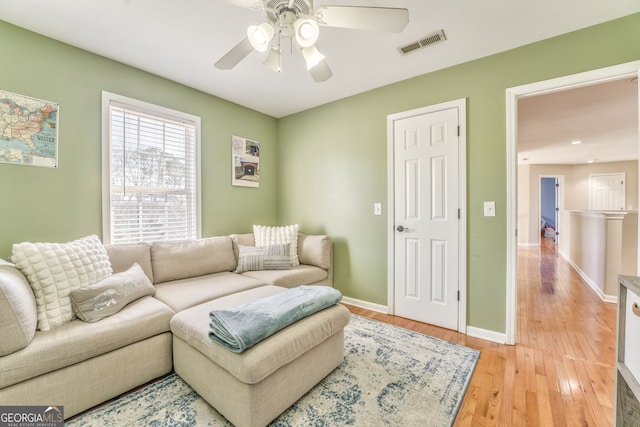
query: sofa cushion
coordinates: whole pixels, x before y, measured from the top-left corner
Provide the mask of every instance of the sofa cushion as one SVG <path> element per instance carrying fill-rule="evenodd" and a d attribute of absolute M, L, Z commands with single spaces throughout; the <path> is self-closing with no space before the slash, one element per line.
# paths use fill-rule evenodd
<path fill-rule="evenodd" d="M 309 235 L 299 234 L 298 243 L 298 253 L 301 264 L 313 265 L 327 270 L 331 267 L 332 245 L 332 239 L 326 235 Z"/>
<path fill-rule="evenodd" d="M 255 241 L 253 233 L 248 233 L 246 234 L 234 234 L 230 235 L 232 242 L 234 254 L 237 262 L 239 256 L 239 245 L 250 246 L 255 246 Z"/>
<path fill-rule="evenodd" d="M 156 242 L 151 245 L 151 258 L 153 270 L 154 283 L 159 283 L 226 271 L 233 271 L 236 267 L 236 261 L 233 251 L 231 238 L 227 236 L 220 236 L 185 242 Z"/>
<path fill-rule="evenodd" d="M 311 284 L 322 281 L 327 278 L 328 274 L 326 270 L 313 266 L 303 264 L 286 271 L 273 270 L 249 271 L 241 274 L 243 275 L 265 283 L 283 287 L 290 288 L 302 285 Z"/>
<path fill-rule="evenodd" d="M 24 275 L 11 264 L 0 259 L 0 329 L 2 337 L 0 341 L 0 356 L 4 356 L 28 346 L 35 334 L 37 322 L 37 314 L 35 301 L 33 293 Z"/>
<path fill-rule="evenodd" d="M 34 243 L 24 242 L 13 245 L 12 260 L 27 278 L 34 292 L 38 316 L 38 329 L 45 331 L 58 327 L 72 320 L 74 316 L 69 295 L 71 290 L 93 284 L 109 276 L 112 272 L 108 256 L 104 247 L 97 236 L 89 236 L 67 243 Z"/>
<path fill-rule="evenodd" d="M 279 245 L 272 245 L 264 247 L 256 246 L 249 246 L 239 245 L 239 249 L 238 264 L 234 273 L 241 273 L 247 271 L 272 270 L 287 270 L 291 268 L 290 259 L 290 244 L 281 244 Z"/>
<path fill-rule="evenodd" d="M 138 264 L 134 263 L 127 271 L 117 273 L 95 284 L 71 291 L 70 296 L 75 314 L 82 320 L 86 322 L 94 322 L 117 313 L 128 304 L 138 299 L 155 293 L 155 288 Z"/>
<path fill-rule="evenodd" d="M 157 299 L 148 296 L 135 301 L 116 314 L 95 323 L 87 323 L 77 319 L 51 331 L 43 332 L 38 331 L 28 347 L 0 358 L 0 388 L 4 387 L 81 362 L 168 331 L 170 318 L 175 314 L 171 309 Z M 152 353 L 148 357 L 155 357 Z"/>
<path fill-rule="evenodd" d="M 196 305 L 224 296 L 241 291 L 266 285 L 263 281 L 242 275 L 230 272 L 222 272 L 212 274 L 161 283 L 155 285 L 156 291 L 155 297 L 163 302 L 177 312 Z"/>
<path fill-rule="evenodd" d="M 294 267 L 300 264 L 297 247 L 298 239 L 298 224 L 283 226 L 271 226 L 253 225 L 253 231 L 255 242 L 255 246 L 267 246 L 277 244 L 290 244 L 290 252 L 291 266 Z"/>
<path fill-rule="evenodd" d="M 128 270 L 135 262 L 139 265 L 152 283 L 154 282 L 153 271 L 151 261 L 150 245 L 146 243 L 136 243 L 132 244 L 126 244 L 104 245 L 111 263 L 113 273 L 118 273 Z"/>

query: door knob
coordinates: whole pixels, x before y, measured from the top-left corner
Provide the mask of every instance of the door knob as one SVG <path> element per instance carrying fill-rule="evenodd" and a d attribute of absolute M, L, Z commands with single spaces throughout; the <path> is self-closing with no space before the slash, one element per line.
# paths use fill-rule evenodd
<path fill-rule="evenodd" d="M 407 228 L 402 225 L 398 225 L 396 229 L 399 232 L 409 231 L 409 228 Z"/>

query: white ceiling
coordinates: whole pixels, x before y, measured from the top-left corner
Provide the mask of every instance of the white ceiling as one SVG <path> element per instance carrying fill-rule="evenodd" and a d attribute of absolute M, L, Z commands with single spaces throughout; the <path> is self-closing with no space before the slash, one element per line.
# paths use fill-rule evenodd
<path fill-rule="evenodd" d="M 518 100 L 518 164 L 584 164 L 589 161 L 597 163 L 638 159 L 639 134 L 638 129 L 638 84 L 636 79 L 625 79 Z M 580 140 L 580 145 L 571 143 Z"/>
<path fill-rule="evenodd" d="M 214 69 L 213 64 L 244 37 L 247 26 L 265 22 L 264 12 L 240 8 L 221 0 L 0 0 L 0 19 L 27 29 L 217 96 L 275 117 L 281 117 L 395 82 L 534 42 L 640 11 L 640 0 L 540 0 L 536 1 L 512 0 L 316 0 L 315 6 L 327 4 L 408 8 L 411 21 L 401 34 L 393 34 L 323 27 L 317 45 L 327 58 L 334 76 L 324 83 L 315 83 L 308 74 L 298 51 L 283 55 L 283 72 L 275 73 L 262 66 L 265 55 L 254 51 L 231 71 Z M 542 164 L 546 163 L 579 164 L 594 158 L 597 162 L 638 159 L 638 109 L 637 87 L 627 80 L 602 85 L 523 99 L 519 103 L 518 163 Z M 448 40 L 404 56 L 396 49 L 442 29 Z M 569 143 L 577 138 L 583 141 L 578 147 Z"/>
<path fill-rule="evenodd" d="M 281 117 L 371 89 L 613 19 L 640 11 L 640 0 L 541 0 L 535 1 L 513 0 L 341 0 L 315 1 L 316 7 L 321 4 L 402 7 L 409 9 L 410 22 L 402 34 L 392 34 L 323 27 L 317 45 L 326 56 L 334 75 L 326 82 L 315 84 L 306 71 L 303 60 L 297 51 L 284 55 L 282 73 L 274 73 L 261 66 L 265 54 L 253 52 L 231 71 L 216 70 L 212 65 L 245 36 L 246 26 L 264 22 L 264 13 L 233 6 L 221 0 L 0 0 L 0 19 L 86 50 L 164 77 L 276 117 Z M 447 41 L 402 57 L 396 49 L 440 29 L 444 30 Z"/>

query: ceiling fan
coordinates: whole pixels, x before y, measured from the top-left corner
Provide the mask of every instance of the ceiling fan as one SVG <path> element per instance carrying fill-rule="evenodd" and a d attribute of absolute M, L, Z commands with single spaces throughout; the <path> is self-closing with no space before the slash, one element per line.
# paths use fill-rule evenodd
<path fill-rule="evenodd" d="M 324 56 L 316 47 L 320 26 L 348 28 L 354 29 L 393 32 L 401 32 L 409 22 L 408 10 L 403 8 L 368 7 L 362 6 L 334 6 L 324 5 L 313 8 L 313 0 L 224 0 L 233 5 L 255 10 L 265 10 L 266 22 L 248 27 L 246 37 L 215 63 L 215 67 L 222 70 L 228 70 L 233 68 L 254 50 L 261 52 L 269 51 L 263 64 L 270 69 L 277 72 L 281 71 L 282 41 L 288 39 L 301 53 L 305 61 L 307 69 L 315 82 L 323 82 L 331 77 L 332 73 Z"/>

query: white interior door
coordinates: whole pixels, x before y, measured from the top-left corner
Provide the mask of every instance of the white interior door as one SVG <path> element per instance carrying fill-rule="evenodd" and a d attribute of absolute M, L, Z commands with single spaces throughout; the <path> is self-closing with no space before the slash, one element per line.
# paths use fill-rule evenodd
<path fill-rule="evenodd" d="M 394 311 L 396 315 L 451 329 L 458 330 L 459 252 L 459 130 L 460 110 L 455 107 L 393 121 L 394 213 Z"/>
<path fill-rule="evenodd" d="M 625 173 L 614 173 L 612 174 L 599 174 L 590 176 L 590 210 L 612 210 L 616 211 L 625 210 Z"/>

